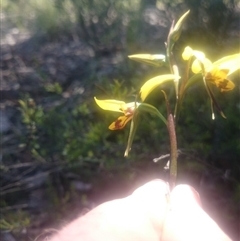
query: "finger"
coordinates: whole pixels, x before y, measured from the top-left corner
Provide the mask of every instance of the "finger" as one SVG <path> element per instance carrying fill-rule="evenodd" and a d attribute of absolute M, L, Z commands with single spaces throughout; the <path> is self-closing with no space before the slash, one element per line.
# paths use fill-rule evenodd
<path fill-rule="evenodd" d="M 149 182 L 135 190 L 131 196 L 132 199 L 134 204 L 133 205 L 143 212 L 145 212 L 146 218 L 150 219 L 151 224 L 157 233 L 159 233 L 162 228 L 166 213 L 167 209 L 168 202 L 167 195 L 169 195 L 169 188 L 167 184 L 163 181 L 159 179 L 155 179 L 155 180 Z"/>
<path fill-rule="evenodd" d="M 165 195 L 167 188 L 167 184 L 160 180 L 155 180 L 140 187 L 133 192 L 133 194 L 125 198 L 111 201 L 102 204 L 92 210 L 82 217 L 74 221 L 60 232 L 52 241 L 65 241 L 69 240 L 74 241 L 82 240 L 87 241 L 100 240 L 109 241 L 113 241 L 151 240 L 155 241 L 159 240 L 163 213 L 166 211 L 166 200 Z"/>
<path fill-rule="evenodd" d="M 200 206 L 201 204 L 200 199 L 198 193 L 194 189 L 187 185 L 179 185 L 172 191 L 171 196 L 171 209 L 168 214 L 164 228 L 164 232 L 163 239 L 177 241 L 193 241 L 191 240 L 200 241 L 204 240 L 207 241 L 213 240 L 226 241 L 231 240 L 223 232 L 219 227 Z"/>

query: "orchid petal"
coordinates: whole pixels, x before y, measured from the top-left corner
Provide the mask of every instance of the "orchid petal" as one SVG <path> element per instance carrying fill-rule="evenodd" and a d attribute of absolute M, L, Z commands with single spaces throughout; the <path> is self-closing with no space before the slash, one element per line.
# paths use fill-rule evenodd
<path fill-rule="evenodd" d="M 129 116 L 122 116 L 118 117 L 118 119 L 109 126 L 109 129 L 112 130 L 116 130 L 123 129 L 126 125 L 133 117 L 133 115 Z"/>
<path fill-rule="evenodd" d="M 204 61 L 205 59 L 205 55 L 202 51 L 194 50 L 193 51 L 193 55 L 200 61 Z"/>
<path fill-rule="evenodd" d="M 144 63 L 152 65 L 158 67 L 159 67 L 166 63 L 165 62 L 166 58 L 165 55 L 159 54 L 152 55 L 150 54 L 137 54 L 133 55 L 127 56 L 131 59 L 141 63 Z"/>
<path fill-rule="evenodd" d="M 185 60 L 189 60 L 193 55 L 193 51 L 191 47 L 187 46 L 187 48 L 186 46 L 182 54 L 182 58 Z"/>
<path fill-rule="evenodd" d="M 102 100 L 98 100 L 95 96 L 94 98 L 98 106 L 103 109 L 106 110 L 118 112 L 122 112 L 123 114 L 123 106 L 127 105 L 126 104 L 125 102 L 112 99 Z"/>
<path fill-rule="evenodd" d="M 199 58 L 198 58 L 194 60 L 191 68 L 193 73 L 197 74 L 198 73 L 202 71 L 202 68 L 201 63 L 203 64 L 205 72 L 207 72 L 211 70 L 213 65 L 211 61 L 207 58 L 202 59 L 202 60 Z"/>
<path fill-rule="evenodd" d="M 208 72 L 205 77 L 206 81 L 211 82 L 209 83 L 215 84 L 219 89 L 220 87 L 221 92 L 225 91 L 229 91 L 233 89 L 235 86 L 235 84 L 231 81 L 227 79 L 227 74 L 228 76 L 229 70 L 227 69 L 220 69 L 216 67 L 215 67 L 210 71 L 212 72 Z"/>
<path fill-rule="evenodd" d="M 194 56 L 198 59 L 202 61 L 204 60 L 205 56 L 205 55 L 202 51 L 194 50 L 190 47 L 188 46 L 186 47 L 185 48 L 183 54 L 182 52 L 182 57 L 184 60 L 188 60 L 193 56 Z"/>
<path fill-rule="evenodd" d="M 220 59 L 213 63 L 213 65 L 218 67 L 220 69 L 227 69 L 229 70 L 228 75 L 232 74 L 234 72 L 239 69 L 240 69 L 240 54 L 234 54 L 232 55 L 226 56 Z"/>
<path fill-rule="evenodd" d="M 163 75 L 157 76 L 149 80 L 141 87 L 140 92 L 140 96 L 142 101 L 144 101 L 146 98 L 155 88 L 168 81 L 175 80 L 176 78 L 180 79 L 180 76 L 178 76 L 171 74 L 166 74 L 168 75 Z"/>

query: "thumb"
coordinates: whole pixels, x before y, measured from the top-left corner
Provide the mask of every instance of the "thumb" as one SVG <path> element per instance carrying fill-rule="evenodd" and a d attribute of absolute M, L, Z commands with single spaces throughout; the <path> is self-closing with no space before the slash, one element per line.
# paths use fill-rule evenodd
<path fill-rule="evenodd" d="M 230 241 L 229 237 L 221 230 L 214 220 L 212 220 L 208 214 L 202 209 L 201 204 L 200 198 L 197 192 L 191 187 L 187 185 L 179 185 L 171 192 L 171 198 L 170 209 L 165 222 L 164 229 L 163 240 L 182 241 L 193 241 L 191 240 L 200 241 L 204 240 L 207 241 L 211 241 L 215 240 L 222 241 Z"/>

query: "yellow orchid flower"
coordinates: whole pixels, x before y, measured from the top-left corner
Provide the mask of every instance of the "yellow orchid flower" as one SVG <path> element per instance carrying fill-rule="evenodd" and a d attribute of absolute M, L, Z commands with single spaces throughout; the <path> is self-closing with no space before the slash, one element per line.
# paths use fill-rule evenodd
<path fill-rule="evenodd" d="M 130 120 L 132 120 L 134 113 L 135 109 L 141 104 L 136 102 L 124 103 L 126 102 L 111 99 L 103 100 L 99 100 L 95 97 L 94 96 L 95 101 L 99 107 L 105 110 L 113 111 L 116 112 L 120 112 L 124 114 L 124 115 L 117 118 L 117 120 L 112 123 L 109 127 L 110 130 L 116 130 L 123 129 Z"/>
<path fill-rule="evenodd" d="M 218 60 L 217 61 L 212 63 L 208 58 L 206 58 L 204 53 L 200 51 L 196 50 L 193 50 L 191 47 L 187 46 L 184 51 L 182 55 L 183 59 L 186 60 L 190 60 L 191 57 L 195 57 L 195 59 L 192 64 L 191 68 L 193 73 L 198 74 L 196 73 L 204 72 L 205 81 L 209 82 L 215 85 L 219 88 L 220 88 L 221 92 L 228 91 L 232 90 L 235 86 L 235 85 L 231 80 L 227 79 L 227 76 L 231 74 L 240 68 L 239 61 L 240 63 L 240 54 L 236 54 L 227 56 Z"/>

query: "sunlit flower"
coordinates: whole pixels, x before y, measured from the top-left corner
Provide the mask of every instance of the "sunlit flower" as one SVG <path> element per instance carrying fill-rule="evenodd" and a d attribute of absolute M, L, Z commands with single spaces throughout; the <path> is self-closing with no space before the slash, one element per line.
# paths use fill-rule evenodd
<path fill-rule="evenodd" d="M 227 69 L 220 69 L 217 67 L 213 67 L 211 71 L 206 73 L 205 80 L 211 83 L 216 85 L 221 91 L 221 92 L 228 91 L 232 90 L 235 86 L 235 85 L 231 80 L 227 79 L 227 74 L 228 76 L 229 70 Z"/>
<path fill-rule="evenodd" d="M 112 123 L 109 127 L 110 130 L 116 130 L 123 129 L 130 120 L 132 120 L 136 108 L 141 104 L 136 102 L 124 103 L 126 102 L 111 99 L 105 100 L 98 100 L 95 96 L 94 98 L 98 106 L 103 109 L 106 110 L 123 113 L 123 115 L 117 118 L 117 120 Z"/>
<path fill-rule="evenodd" d="M 211 83 L 215 85 L 223 92 L 232 90 L 235 86 L 235 85 L 231 80 L 227 79 L 227 75 L 228 76 L 240 68 L 239 61 L 240 63 L 240 54 L 236 54 L 224 57 L 212 63 L 208 58 L 206 58 L 204 53 L 200 51 L 194 50 L 187 46 L 184 51 L 182 55 L 183 59 L 186 60 L 190 60 L 190 58 L 194 57 L 195 59 L 192 64 L 191 68 L 193 73 L 197 74 L 198 73 L 202 72 L 204 75 L 206 83 L 207 82 Z"/>

